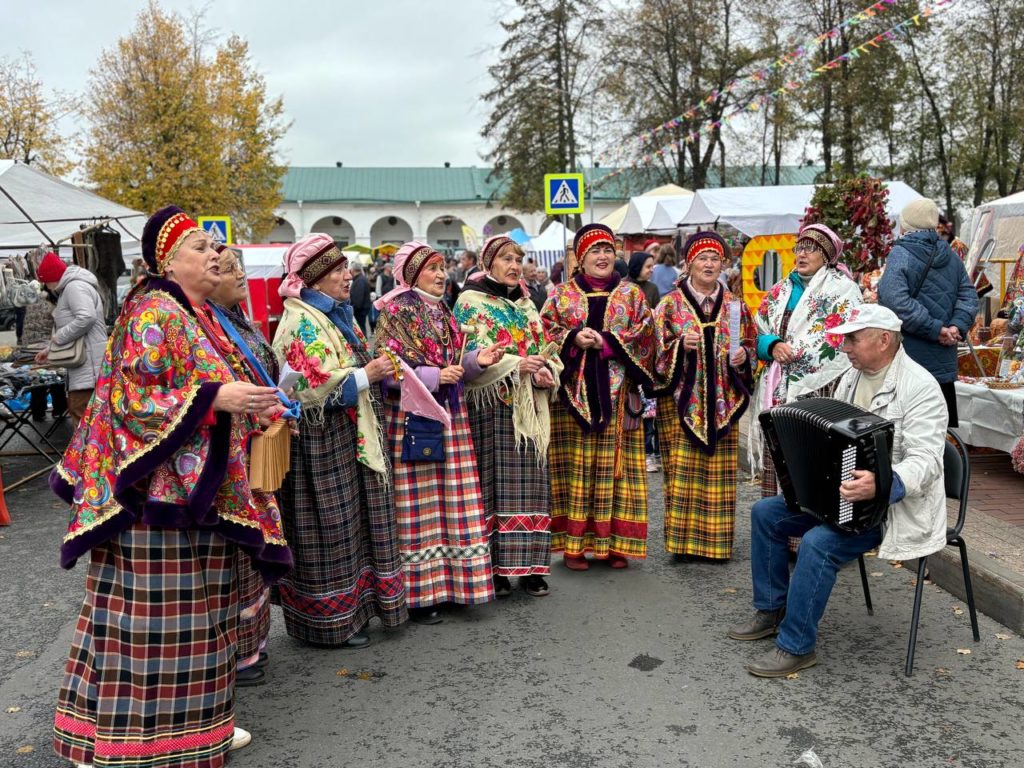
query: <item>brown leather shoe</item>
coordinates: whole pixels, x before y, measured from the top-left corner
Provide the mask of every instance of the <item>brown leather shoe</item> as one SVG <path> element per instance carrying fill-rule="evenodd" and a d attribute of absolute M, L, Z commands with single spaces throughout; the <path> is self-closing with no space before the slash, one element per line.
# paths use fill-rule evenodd
<path fill-rule="evenodd" d="M 745 667 L 748 672 L 756 677 L 773 678 L 785 677 L 798 671 L 814 666 L 818 661 L 814 651 L 800 655 L 793 655 L 777 647 L 764 656 Z"/>
<path fill-rule="evenodd" d="M 731 639 L 743 641 L 751 641 L 769 637 L 778 633 L 778 627 L 785 615 L 785 607 L 772 611 L 757 610 L 753 617 L 747 621 L 735 626 L 728 631 L 727 636 Z"/>

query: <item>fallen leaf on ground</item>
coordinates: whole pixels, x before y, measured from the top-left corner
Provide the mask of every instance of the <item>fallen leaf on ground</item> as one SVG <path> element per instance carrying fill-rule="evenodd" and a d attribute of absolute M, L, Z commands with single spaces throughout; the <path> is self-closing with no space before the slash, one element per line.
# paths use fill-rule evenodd
<path fill-rule="evenodd" d="M 34 752 L 34 747 L 30 745 L 27 745 L 17 748 L 16 752 L 19 754 L 29 754 Z"/>
<path fill-rule="evenodd" d="M 1016 668 L 1022 670 L 1024 670 L 1024 659 L 1019 659 L 1016 663 Z"/>
<path fill-rule="evenodd" d="M 800 677 L 799 672 L 794 672 L 787 675 L 786 674 L 786 679 L 793 680 L 797 679 Z"/>
<path fill-rule="evenodd" d="M 34 651 L 27 650 L 23 650 L 16 653 L 16 658 L 29 658 L 35 655 Z"/>
<path fill-rule="evenodd" d="M 21 711 L 21 707 L 17 706 L 13 706 L 6 708 L 5 712 L 11 714 L 16 713 Z"/>
<path fill-rule="evenodd" d="M 958 606 L 954 606 L 953 609 L 953 613 L 956 615 L 962 615 L 964 614 L 964 610 L 960 607 Z"/>
<path fill-rule="evenodd" d="M 877 552 L 874 550 L 870 550 L 872 551 L 865 552 L 863 556 L 867 558 L 870 557 L 877 557 Z"/>
<path fill-rule="evenodd" d="M 937 668 L 935 673 L 942 675 L 947 675 L 949 674 L 949 670 L 945 668 Z"/>
<path fill-rule="evenodd" d="M 728 587 L 723 590 L 724 593 L 729 594 L 736 594 L 737 592 L 737 588 Z"/>
<path fill-rule="evenodd" d="M 343 668 L 339 670 L 335 673 L 339 676 L 346 676 L 349 674 L 349 670 L 347 668 Z"/>
<path fill-rule="evenodd" d="M 969 655 L 973 652 L 970 649 L 966 648 L 957 648 L 957 653 L 961 655 Z"/>
<path fill-rule="evenodd" d="M 359 672 L 357 676 L 359 680 L 363 681 L 367 681 L 372 679 L 372 673 L 367 671 Z"/>
<path fill-rule="evenodd" d="M 903 568 L 903 566 L 902 562 L 897 560 L 892 560 L 894 561 L 889 561 L 889 564 L 895 569 Z"/>
<path fill-rule="evenodd" d="M 995 637 L 1000 640 L 1007 640 L 1011 638 L 1011 635 L 1010 635 L 1006 633 L 997 633 L 996 632 Z"/>
<path fill-rule="evenodd" d="M 883 573 L 879 571 L 875 571 L 870 574 L 873 577 L 878 577 L 883 576 Z"/>

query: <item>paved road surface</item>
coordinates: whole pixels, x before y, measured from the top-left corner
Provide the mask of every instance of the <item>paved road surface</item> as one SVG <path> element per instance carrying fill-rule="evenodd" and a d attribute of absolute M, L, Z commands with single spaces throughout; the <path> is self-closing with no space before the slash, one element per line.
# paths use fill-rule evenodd
<path fill-rule="evenodd" d="M 231 768 L 420 766 L 555 768 L 632 768 L 636 767 L 771 768 L 791 765 L 806 749 L 813 749 L 826 768 L 1024 767 L 1021 715 L 1024 709 L 1023 639 L 981 615 L 982 642 L 974 645 L 961 603 L 936 587 L 926 588 L 915 676 L 904 678 L 903 663 L 912 598 L 911 573 L 871 559 L 875 617 L 866 615 L 855 567 L 842 573 L 822 625 L 819 665 L 790 680 L 759 681 L 743 672 L 742 663 L 769 648 L 769 642 L 737 643 L 724 639 L 726 628 L 750 611 L 747 510 L 757 491 L 743 482 L 736 556 L 730 565 L 672 564 L 661 549 L 660 475 L 652 477 L 651 556 L 621 573 L 599 565 L 582 574 L 555 567 L 551 596 L 536 600 L 519 591 L 501 603 L 450 612 L 442 626 L 412 626 L 388 635 L 373 626 L 374 646 L 362 651 L 308 650 L 285 636 L 279 611 L 275 608 L 268 685 L 238 691 L 237 721 L 254 732 L 254 744 L 232 756 Z M 37 480 L 28 491 L 8 494 L 15 522 L 0 535 L 0 767 L 62 766 L 49 749 L 49 731 L 54 701 L 81 596 L 83 571 L 60 572 L 55 557 L 65 512 Z"/>

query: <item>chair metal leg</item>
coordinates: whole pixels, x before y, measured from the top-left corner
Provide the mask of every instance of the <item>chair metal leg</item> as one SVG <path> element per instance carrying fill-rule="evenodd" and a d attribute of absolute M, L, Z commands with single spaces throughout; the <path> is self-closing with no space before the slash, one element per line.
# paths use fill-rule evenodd
<path fill-rule="evenodd" d="M 917 579 L 912 616 L 912 622 L 906 660 L 905 671 L 906 676 L 912 676 L 914 656 L 916 644 L 920 610 L 922 600 L 924 581 L 924 575 L 926 570 L 927 556 L 919 558 L 917 573 Z"/>
<path fill-rule="evenodd" d="M 962 565 L 965 588 L 974 641 L 976 642 L 980 641 L 980 634 L 977 620 L 977 616 L 969 567 L 967 552 L 965 542 L 958 536 L 952 543 L 956 544 L 959 550 Z"/>
<path fill-rule="evenodd" d="M 858 563 L 868 616 L 869 615 L 873 616 L 873 609 L 865 562 L 863 555 L 858 557 Z"/>

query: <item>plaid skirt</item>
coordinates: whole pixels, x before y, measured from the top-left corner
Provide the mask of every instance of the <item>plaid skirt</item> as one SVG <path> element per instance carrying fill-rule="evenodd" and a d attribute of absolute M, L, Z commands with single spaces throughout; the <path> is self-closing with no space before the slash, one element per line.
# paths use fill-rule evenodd
<path fill-rule="evenodd" d="M 362 629 L 373 617 L 379 617 L 385 627 L 395 627 L 407 620 L 406 593 L 399 553 L 393 498 L 387 478 L 383 478 L 356 460 L 357 428 L 345 411 L 330 411 L 321 425 L 303 420 L 298 437 L 293 437 L 291 467 L 279 494 L 284 530 L 293 554 L 295 568 L 279 583 L 279 594 L 288 635 L 316 645 L 338 646 Z"/>
<path fill-rule="evenodd" d="M 239 601 L 239 613 L 237 651 L 238 669 L 244 669 L 253 665 L 258 661 L 260 652 L 265 649 L 269 635 L 270 623 L 270 612 L 269 589 L 265 584 L 261 575 L 253 569 L 249 555 L 239 551 L 237 559 L 237 578 Z"/>
<path fill-rule="evenodd" d="M 54 727 L 54 750 L 62 759 L 107 768 L 217 768 L 223 764 L 232 739 L 234 723 L 233 695 L 236 658 L 237 594 L 234 581 L 236 550 L 218 534 L 202 531 L 159 529 L 137 524 L 91 552 L 85 594 L 59 696 Z"/>
<path fill-rule="evenodd" d="M 640 428 L 621 432 L 619 463 L 622 477 L 615 478 L 615 462 L 617 429 L 614 423 L 599 434 L 585 434 L 560 402 L 552 405 L 552 437 L 549 452 L 549 471 L 552 505 L 552 550 L 578 556 L 590 551 L 597 559 L 605 559 L 611 554 L 640 559 L 646 557 L 648 520 L 647 493 L 643 432 Z"/>
<path fill-rule="evenodd" d="M 388 436 L 394 469 L 395 500 L 402 560 L 406 579 L 409 607 L 427 607 L 446 602 L 473 604 L 487 602 L 494 598 L 487 520 L 482 501 L 472 438 L 465 406 L 462 402 L 450 413 L 452 427 L 444 436 L 445 461 L 402 462 L 401 457 L 405 415 L 397 393 L 390 393 L 386 403 Z"/>
<path fill-rule="evenodd" d="M 665 497 L 664 535 L 666 551 L 673 554 L 693 555 L 718 560 L 728 560 L 732 557 L 737 492 L 738 430 L 735 424 L 718 443 L 714 455 L 709 456 L 693 444 L 680 425 L 678 413 L 673 397 L 661 397 L 659 401 L 658 427 L 665 473 L 664 493 Z"/>
<path fill-rule="evenodd" d="M 492 407 L 469 405 L 469 418 L 479 475 L 483 505 L 488 517 L 492 566 L 495 574 L 506 577 L 550 574 L 551 545 L 548 480 L 546 467 L 541 466 L 532 444 L 516 446 L 512 407 L 500 402 Z"/>

